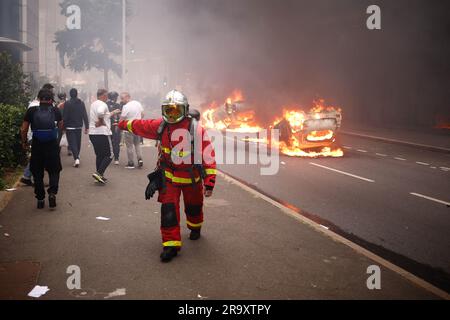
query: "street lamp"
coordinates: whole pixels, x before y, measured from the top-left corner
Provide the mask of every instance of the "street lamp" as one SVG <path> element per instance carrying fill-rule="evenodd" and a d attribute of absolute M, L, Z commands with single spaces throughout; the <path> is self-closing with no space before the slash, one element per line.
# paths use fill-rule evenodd
<path fill-rule="evenodd" d="M 126 91 L 126 0 L 122 0 L 122 51 L 122 92 Z"/>

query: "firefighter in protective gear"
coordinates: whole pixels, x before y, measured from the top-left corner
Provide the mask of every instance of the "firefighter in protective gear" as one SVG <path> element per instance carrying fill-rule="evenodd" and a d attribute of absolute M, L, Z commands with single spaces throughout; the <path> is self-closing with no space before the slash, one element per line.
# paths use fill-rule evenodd
<path fill-rule="evenodd" d="M 191 230 L 190 239 L 196 240 L 200 239 L 203 220 L 203 205 L 204 197 L 211 197 L 214 189 L 216 177 L 216 166 L 214 149 L 205 131 L 190 114 L 188 99 L 180 92 L 173 90 L 165 98 L 162 105 L 162 119 L 123 121 L 119 122 L 119 128 L 145 138 L 159 141 L 159 156 L 157 169 L 161 171 L 164 182 L 162 183 L 163 187 L 158 190 L 159 195 L 158 200 L 161 204 L 161 229 L 163 246 L 164 248 L 160 258 L 164 262 L 169 262 L 176 256 L 182 246 L 180 231 L 180 197 L 183 193 L 185 213 L 187 218 L 187 226 Z"/>

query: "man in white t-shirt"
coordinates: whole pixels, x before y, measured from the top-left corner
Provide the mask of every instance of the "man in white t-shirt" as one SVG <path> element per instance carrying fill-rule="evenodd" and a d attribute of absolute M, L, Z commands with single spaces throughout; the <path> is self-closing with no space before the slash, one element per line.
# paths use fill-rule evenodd
<path fill-rule="evenodd" d="M 138 101 L 132 100 L 130 95 L 127 91 L 121 94 L 121 103 L 124 105 L 122 111 L 121 116 L 121 120 L 131 121 L 135 120 L 139 120 L 143 119 L 144 110 L 142 106 Z M 127 149 L 128 161 L 127 169 L 135 169 L 134 155 L 134 151 L 136 152 L 139 169 L 143 167 L 142 155 L 140 143 L 140 137 L 137 136 L 129 132 L 124 132 L 124 138 Z"/>
<path fill-rule="evenodd" d="M 92 103 L 90 110 L 89 135 L 92 144 L 96 155 L 96 171 L 93 175 L 94 179 L 99 183 L 106 184 L 107 179 L 105 179 L 104 174 L 106 170 L 112 162 L 112 149 L 111 138 L 112 134 L 110 117 L 113 115 L 121 111 L 117 110 L 110 113 L 107 104 L 106 105 L 108 91 L 104 89 L 98 89 L 97 96 L 98 100 Z"/>

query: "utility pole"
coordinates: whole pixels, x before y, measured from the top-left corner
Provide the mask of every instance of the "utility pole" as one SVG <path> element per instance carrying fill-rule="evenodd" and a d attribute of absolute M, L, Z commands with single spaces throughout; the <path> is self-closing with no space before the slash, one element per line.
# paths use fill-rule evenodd
<path fill-rule="evenodd" d="M 122 91 L 126 91 L 126 84 L 127 86 L 126 77 L 126 27 L 126 0 L 122 0 L 122 51 Z"/>

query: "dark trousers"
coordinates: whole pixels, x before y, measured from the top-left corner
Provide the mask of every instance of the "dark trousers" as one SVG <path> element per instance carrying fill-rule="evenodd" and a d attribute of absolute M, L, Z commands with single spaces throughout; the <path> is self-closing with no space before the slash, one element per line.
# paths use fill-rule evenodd
<path fill-rule="evenodd" d="M 112 146 L 115 160 L 118 161 L 120 156 L 120 146 L 122 134 L 122 132 L 117 126 L 113 126 L 112 129 Z"/>
<path fill-rule="evenodd" d="M 81 146 L 82 136 L 82 129 L 77 129 L 73 130 L 66 130 L 66 134 L 70 150 L 72 151 L 73 156 L 74 160 L 75 160 L 79 159 Z"/>
<path fill-rule="evenodd" d="M 90 135 L 90 140 L 93 146 L 96 156 L 96 167 L 97 173 L 103 176 L 106 170 L 112 161 L 112 150 L 111 140 L 110 136 L 102 135 Z"/>
<path fill-rule="evenodd" d="M 58 142 L 56 141 L 45 143 L 40 143 L 34 140 L 33 140 L 30 164 L 30 169 L 34 178 L 35 190 L 35 195 L 38 200 L 45 200 L 44 177 L 44 171 L 47 171 L 49 176 L 49 189 L 46 191 L 50 194 L 58 194 L 60 173 L 62 169 L 60 158 L 60 150 Z"/>

